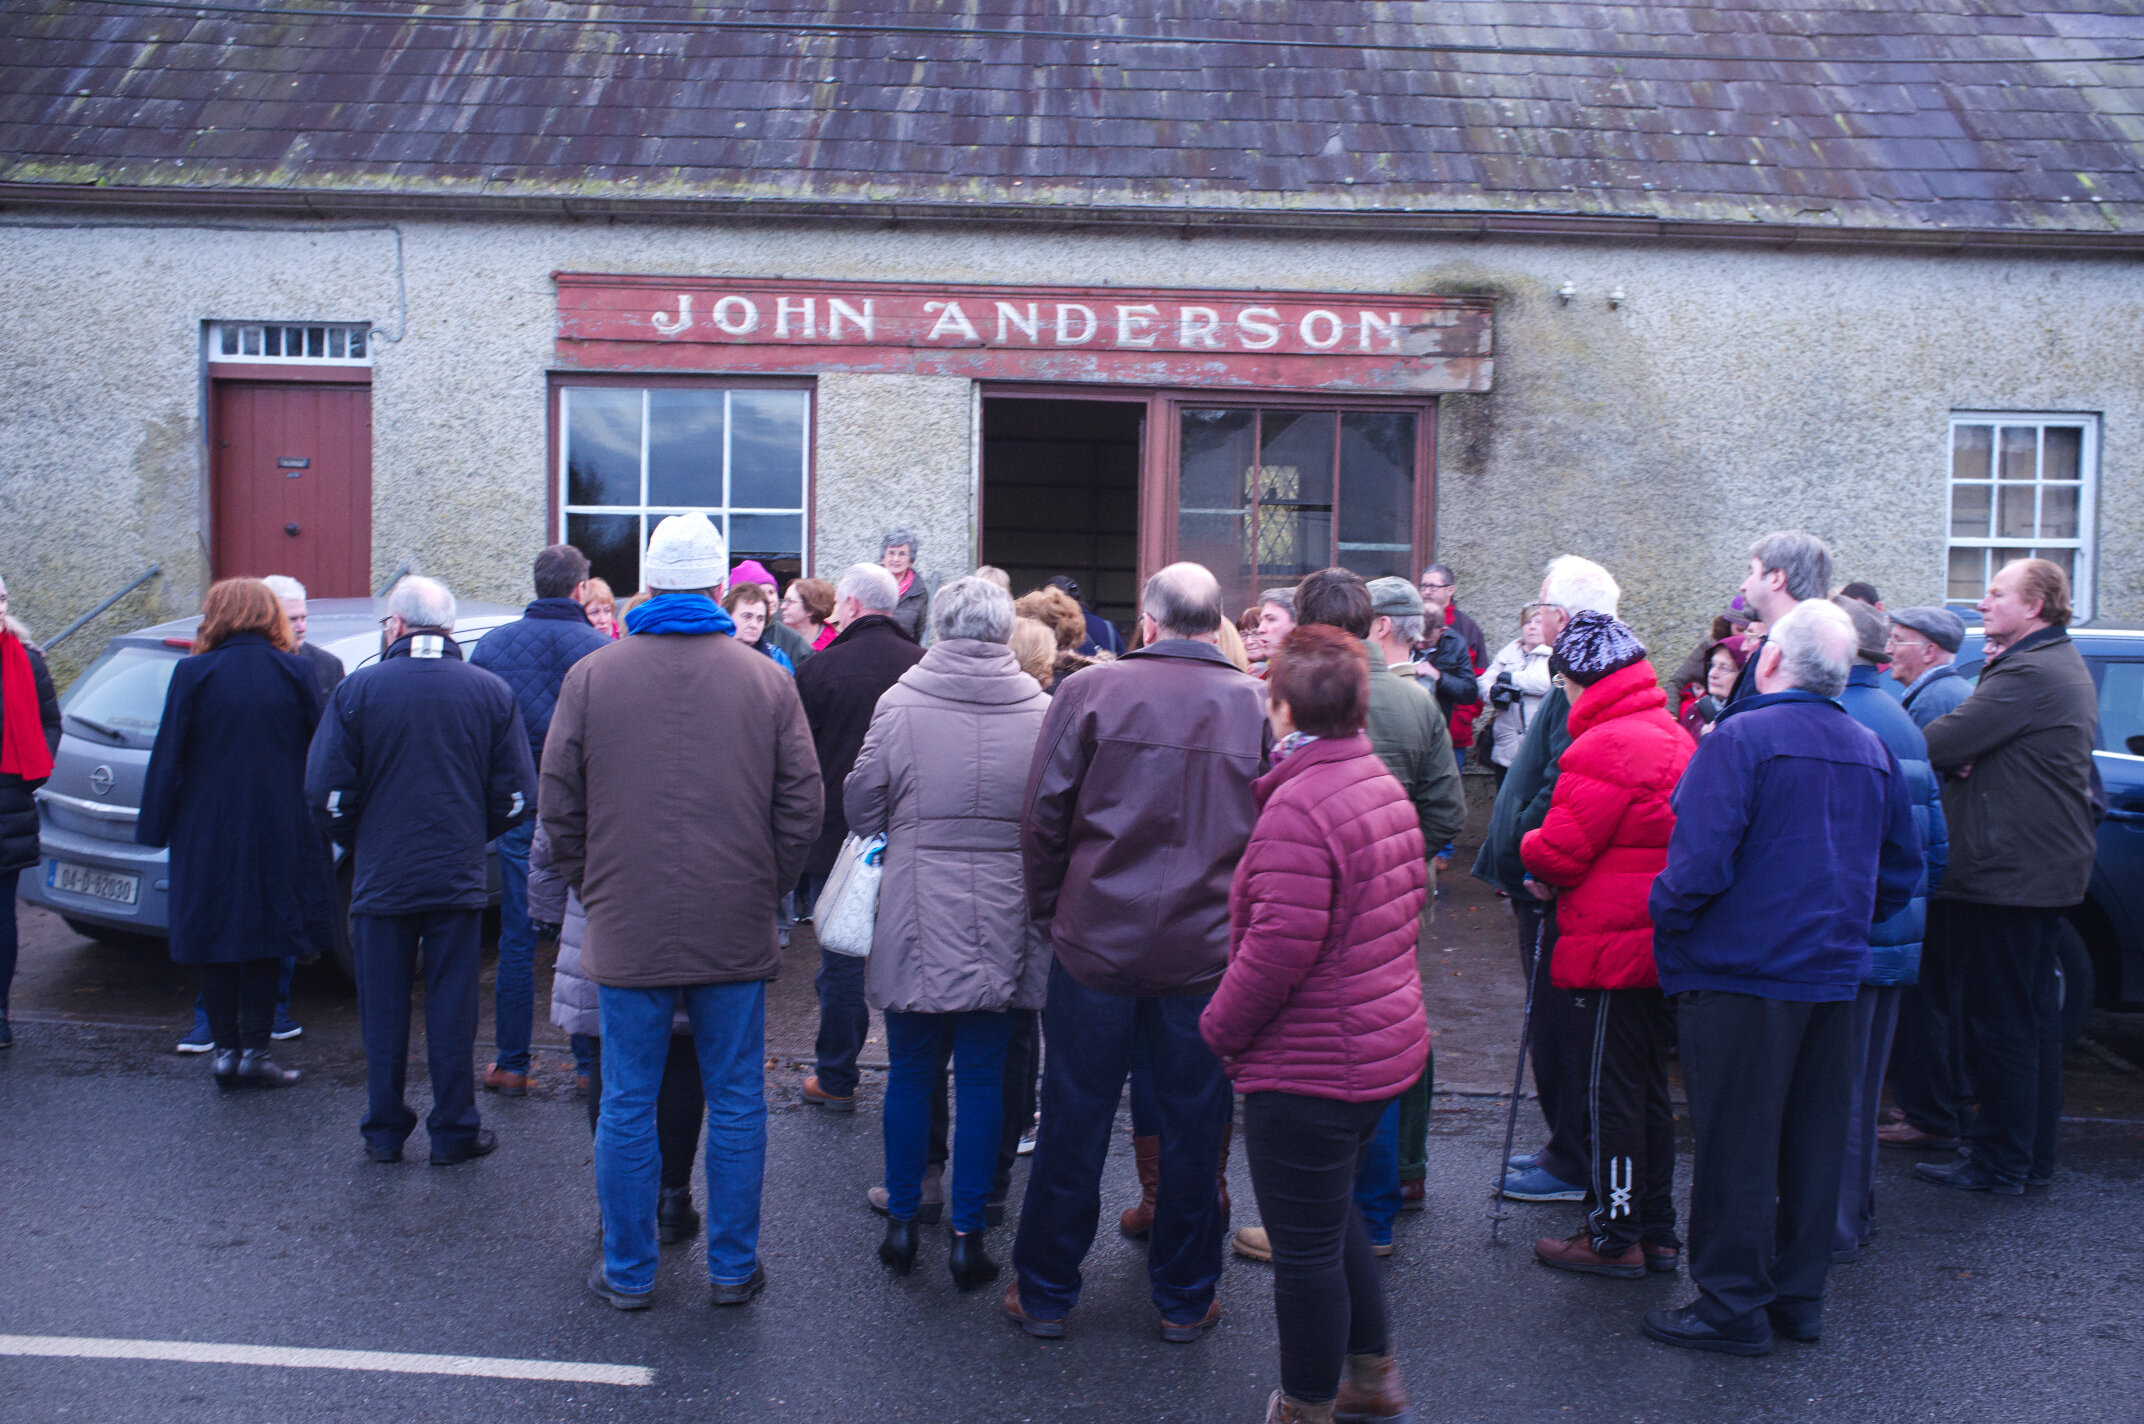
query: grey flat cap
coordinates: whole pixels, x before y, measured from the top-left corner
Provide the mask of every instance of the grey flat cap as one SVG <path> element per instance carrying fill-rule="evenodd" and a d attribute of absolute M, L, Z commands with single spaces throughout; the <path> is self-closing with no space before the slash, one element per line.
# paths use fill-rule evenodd
<path fill-rule="evenodd" d="M 1425 606 L 1420 593 L 1412 583 L 1403 578 L 1387 576 L 1371 580 L 1366 585 L 1372 601 L 1373 614 L 1394 617 L 1424 616 Z"/>
<path fill-rule="evenodd" d="M 1944 607 L 1915 607 L 1888 612 L 1891 622 L 1920 633 L 1944 651 L 1955 654 L 1961 645 L 1966 629 L 1961 617 Z"/>

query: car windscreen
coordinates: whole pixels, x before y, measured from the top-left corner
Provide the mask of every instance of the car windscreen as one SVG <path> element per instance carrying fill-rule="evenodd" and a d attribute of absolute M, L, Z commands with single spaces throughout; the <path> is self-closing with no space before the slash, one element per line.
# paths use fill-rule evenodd
<path fill-rule="evenodd" d="M 111 649 L 83 672 L 61 700 L 65 729 L 103 745 L 151 746 L 160 724 L 171 676 L 184 651 L 172 648 L 123 645 Z"/>

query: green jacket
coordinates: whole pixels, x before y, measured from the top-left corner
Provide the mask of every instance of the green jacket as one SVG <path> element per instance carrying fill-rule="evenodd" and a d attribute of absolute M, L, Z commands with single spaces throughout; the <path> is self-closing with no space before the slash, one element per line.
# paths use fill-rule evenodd
<path fill-rule="evenodd" d="M 1416 810 L 1428 857 L 1432 857 L 1465 825 L 1466 809 L 1460 776 L 1454 757 L 1447 718 L 1434 695 L 1417 684 L 1413 678 L 1391 672 L 1380 647 L 1364 639 L 1370 662 L 1370 690 L 1367 731 L 1376 754 L 1400 783 Z"/>
<path fill-rule="evenodd" d="M 1950 838 L 1950 866 L 1933 898 L 2009 906 L 2062 908 L 2085 899 L 2097 851 L 2091 796 L 2097 699 L 2091 673 L 2063 628 L 2051 628 L 2029 635 L 1985 667 L 1974 692 L 1956 709 L 1925 727 L 1931 764 L 1947 775 L 1941 790 Z"/>
<path fill-rule="evenodd" d="M 1514 897 L 1526 894 L 1520 842 L 1525 833 L 1541 826 L 1548 813 L 1560 768 L 1560 757 L 1572 739 L 1566 723 L 1571 703 L 1560 678 L 1532 716 L 1524 739 L 1507 772 L 1493 807 L 1489 829 L 1471 873 Z"/>

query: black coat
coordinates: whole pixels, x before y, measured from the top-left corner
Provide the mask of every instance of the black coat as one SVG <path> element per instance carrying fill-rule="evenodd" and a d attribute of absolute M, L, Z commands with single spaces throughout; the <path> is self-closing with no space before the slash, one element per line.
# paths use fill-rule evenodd
<path fill-rule="evenodd" d="M 351 905 L 353 913 L 386 915 L 487 905 L 486 843 L 528 817 L 536 799 L 535 773 L 521 716 L 504 680 L 463 662 L 453 638 L 421 631 L 397 640 L 380 663 L 357 670 L 340 685 L 314 739 L 305 774 L 305 797 L 329 834 L 352 850 L 355 860 Z"/>
<path fill-rule="evenodd" d="M 0 875 L 31 867 L 39 862 L 39 821 L 34 795 L 44 780 L 28 780 L 17 775 L 0 773 Z M 35 684 L 40 715 L 48 750 L 56 754 L 61 732 L 59 703 L 41 651 L 24 641 Z"/>
<path fill-rule="evenodd" d="M 873 613 L 854 622 L 824 649 L 796 671 L 796 689 L 803 704 L 819 760 L 823 786 L 834 789 L 827 795 L 821 833 L 806 863 L 804 874 L 822 876 L 830 873 L 848 829 L 839 791 L 853 768 L 880 697 L 923 657 L 923 651 L 893 618 Z"/>
<path fill-rule="evenodd" d="M 318 955 L 331 947 L 332 881 L 327 848 L 312 825 L 303 798 L 307 750 L 322 712 L 311 663 L 302 657 L 278 651 L 264 635 L 238 632 L 213 651 L 183 658 L 174 670 L 146 778 L 136 837 L 141 844 L 170 847 L 169 952 L 180 964 L 224 964 L 264 958 Z"/>
<path fill-rule="evenodd" d="M 340 658 L 323 648 L 308 642 L 300 645 L 296 652 L 308 661 L 312 669 L 316 688 L 323 708 L 346 675 L 346 670 Z"/>

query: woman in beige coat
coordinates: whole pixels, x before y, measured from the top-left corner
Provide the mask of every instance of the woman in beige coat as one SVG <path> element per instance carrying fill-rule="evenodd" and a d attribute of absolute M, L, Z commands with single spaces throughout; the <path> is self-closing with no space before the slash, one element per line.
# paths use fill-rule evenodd
<path fill-rule="evenodd" d="M 1028 916 L 1018 839 L 1025 785 L 1048 699 L 1007 647 L 1015 615 L 1009 595 L 990 582 L 970 576 L 939 589 L 932 603 L 933 646 L 880 700 L 844 793 L 849 826 L 857 835 L 887 837 L 874 941 L 866 970 L 866 998 L 884 1014 L 891 1065 L 883 1115 L 889 1223 L 880 1256 L 898 1274 L 911 1270 L 917 1247 L 915 1225 L 929 1136 L 929 1104 L 946 1043 L 951 1045 L 957 1124 L 952 1156 L 952 1276 L 962 1290 L 979 1286 L 999 1274 L 983 1247 L 986 1210 L 1001 1135 L 1003 1061 L 1014 1010 L 1040 1007 L 1049 957 L 1047 944 Z"/>

